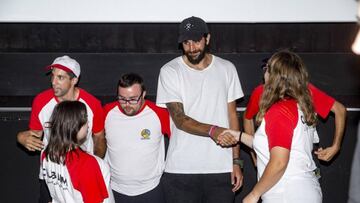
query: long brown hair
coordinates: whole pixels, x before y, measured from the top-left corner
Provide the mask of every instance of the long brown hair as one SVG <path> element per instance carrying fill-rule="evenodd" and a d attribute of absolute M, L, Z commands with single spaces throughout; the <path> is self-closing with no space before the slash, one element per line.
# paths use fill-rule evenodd
<path fill-rule="evenodd" d="M 65 160 L 67 152 L 76 148 L 79 146 L 79 142 L 77 138 L 77 135 L 83 125 L 85 125 L 87 121 L 87 113 L 85 104 L 78 101 L 63 101 L 56 106 L 53 112 L 49 123 L 50 133 L 49 142 L 45 150 L 46 158 L 51 160 L 53 162 L 60 164 L 65 164 Z"/>
<path fill-rule="evenodd" d="M 316 122 L 316 117 L 310 93 L 308 89 L 308 74 L 304 64 L 301 58 L 296 54 L 287 50 L 283 50 L 276 53 L 270 58 L 268 62 L 267 69 L 269 76 L 268 80 L 264 86 L 264 91 L 261 98 L 260 103 L 260 109 L 256 119 L 259 123 L 263 118 L 267 110 L 276 102 L 285 98 L 292 98 L 296 100 L 305 117 L 305 122 L 309 125 L 314 125 Z"/>

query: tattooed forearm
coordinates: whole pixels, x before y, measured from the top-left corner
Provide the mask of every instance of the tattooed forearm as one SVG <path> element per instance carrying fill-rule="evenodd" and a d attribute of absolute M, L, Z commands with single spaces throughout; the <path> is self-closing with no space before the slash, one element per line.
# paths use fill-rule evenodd
<path fill-rule="evenodd" d="M 202 136 L 208 136 L 209 128 L 210 130 L 211 125 L 199 122 L 196 120 L 186 115 L 184 111 L 183 104 L 178 102 L 171 102 L 173 103 L 168 103 L 166 104 L 169 112 L 170 112 L 171 117 L 175 124 L 177 128 L 192 134 Z"/>
<path fill-rule="evenodd" d="M 176 126 L 181 129 L 183 125 L 184 122 L 190 119 L 189 117 L 185 115 L 183 107 L 183 104 L 178 102 L 175 102 L 171 103 L 167 103 L 166 105 L 170 113 L 171 117 L 173 120 Z"/>

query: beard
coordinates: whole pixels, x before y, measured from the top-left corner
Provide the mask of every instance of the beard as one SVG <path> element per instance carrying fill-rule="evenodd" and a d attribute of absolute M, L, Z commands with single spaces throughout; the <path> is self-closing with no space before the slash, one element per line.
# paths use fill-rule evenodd
<path fill-rule="evenodd" d="M 144 99 L 141 99 L 137 105 L 133 106 L 132 105 L 120 104 L 120 105 L 122 109 L 124 114 L 128 116 L 133 116 L 137 114 L 138 114 L 138 113 L 142 107 L 144 103 Z"/>
<path fill-rule="evenodd" d="M 135 116 L 133 115 L 137 114 L 138 110 L 132 107 L 123 107 L 123 113 L 128 116 Z"/>
<path fill-rule="evenodd" d="M 194 56 L 190 55 L 197 52 L 184 52 L 184 54 L 188 60 L 191 64 L 196 65 L 200 63 L 204 58 L 206 53 L 207 53 L 209 48 L 208 49 L 208 45 L 205 44 L 205 46 L 203 50 L 199 50 L 200 52 L 200 54 L 196 56 Z"/>
<path fill-rule="evenodd" d="M 53 91 L 55 96 L 58 97 L 62 97 L 67 94 L 68 90 L 66 90 L 59 88 L 53 87 Z"/>
<path fill-rule="evenodd" d="M 200 64 L 199 63 L 204 59 L 205 55 L 205 51 L 203 49 L 198 56 L 194 57 L 189 54 L 191 53 L 185 53 L 185 55 L 190 63 L 194 65 Z"/>

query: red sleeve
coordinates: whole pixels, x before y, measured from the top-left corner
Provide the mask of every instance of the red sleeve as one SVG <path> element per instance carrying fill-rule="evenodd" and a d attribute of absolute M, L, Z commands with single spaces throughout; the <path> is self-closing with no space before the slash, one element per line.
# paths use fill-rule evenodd
<path fill-rule="evenodd" d="M 43 154 L 42 152 L 40 156 L 41 156 L 41 161 L 42 161 L 46 158 L 46 154 L 44 150 Z"/>
<path fill-rule="evenodd" d="M 39 119 L 39 114 L 42 109 L 53 97 L 53 93 L 52 89 L 50 89 L 43 92 L 42 92 L 35 97 L 33 101 L 32 106 L 29 124 L 29 129 L 34 130 L 43 130 L 43 127 Z"/>
<path fill-rule="evenodd" d="M 104 115 L 102 107 L 100 101 L 90 94 L 85 91 L 81 89 L 80 90 L 81 98 L 88 104 L 93 113 L 93 126 L 92 130 L 93 134 L 97 133 L 103 130 L 104 130 Z"/>
<path fill-rule="evenodd" d="M 119 102 L 115 101 L 116 102 L 112 102 L 107 104 L 103 107 L 104 116 L 104 120 L 105 120 L 108 114 L 114 107 L 118 106 Z"/>
<path fill-rule="evenodd" d="M 335 99 L 331 97 L 311 84 L 309 84 L 308 87 L 310 92 L 312 96 L 313 103 L 315 110 L 315 112 L 323 118 L 326 118 L 331 110 L 332 107 L 335 101 Z"/>
<path fill-rule="evenodd" d="M 93 110 L 94 111 L 93 126 L 92 132 L 95 133 L 97 133 L 103 130 L 104 130 L 104 116 L 102 108 L 100 102 L 99 102 Z"/>
<path fill-rule="evenodd" d="M 147 100 L 146 99 L 146 104 L 154 111 L 159 118 L 161 125 L 161 130 L 163 135 L 167 135 L 169 137 L 171 136 L 170 123 L 170 116 L 167 109 L 165 108 L 161 108 L 157 106 L 153 103 Z"/>
<path fill-rule="evenodd" d="M 263 85 L 260 85 L 254 89 L 251 95 L 248 103 L 246 109 L 245 114 L 245 118 L 250 120 L 251 119 L 258 113 L 259 109 L 259 104 L 260 100 L 263 90 Z"/>
<path fill-rule="evenodd" d="M 76 159 L 76 163 L 78 167 L 74 167 L 75 171 L 71 171 L 71 167 L 67 165 L 69 172 L 71 176 L 71 180 L 75 189 L 79 191 L 82 195 L 84 203 L 96 203 L 103 202 L 103 200 L 109 197 L 102 173 L 99 165 L 96 159 L 90 155 L 89 155 L 84 152 L 80 152 L 73 156 L 79 155 Z"/>
<path fill-rule="evenodd" d="M 298 118 L 297 104 L 296 104 L 295 100 L 287 100 L 285 101 L 281 101 L 273 105 L 266 113 L 264 117 L 265 121 L 265 130 L 268 137 L 269 147 L 270 151 L 274 146 L 279 146 L 290 150 L 291 148 L 293 133 L 295 128 L 297 124 Z"/>

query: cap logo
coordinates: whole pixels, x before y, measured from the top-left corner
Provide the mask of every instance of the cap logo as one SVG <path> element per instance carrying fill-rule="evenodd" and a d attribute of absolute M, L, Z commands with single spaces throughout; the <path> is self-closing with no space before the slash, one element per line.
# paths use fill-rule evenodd
<path fill-rule="evenodd" d="M 187 23 L 184 27 L 188 32 L 191 28 L 192 27 L 194 26 L 190 23 Z"/>

